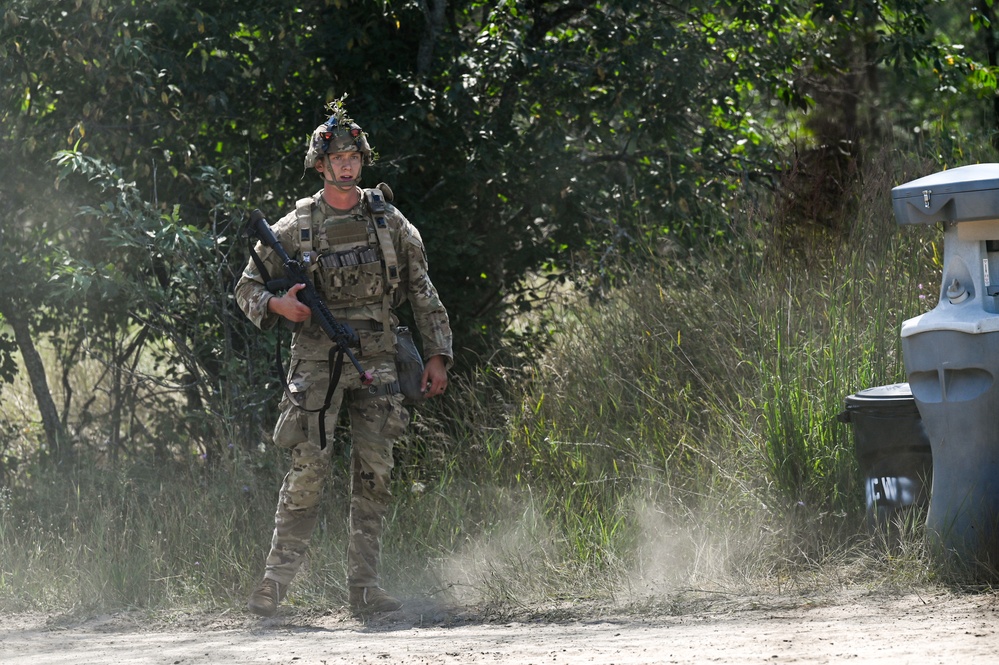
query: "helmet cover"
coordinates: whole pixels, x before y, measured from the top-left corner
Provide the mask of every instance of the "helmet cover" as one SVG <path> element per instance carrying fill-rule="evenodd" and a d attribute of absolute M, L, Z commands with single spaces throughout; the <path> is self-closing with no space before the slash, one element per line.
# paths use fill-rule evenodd
<path fill-rule="evenodd" d="M 343 103 L 346 98 L 346 94 L 339 99 L 327 105 L 327 110 L 330 114 L 327 121 L 315 128 L 311 135 L 304 162 L 305 169 L 310 169 L 315 166 L 315 162 L 325 154 L 330 153 L 356 151 L 361 152 L 364 158 L 364 164 L 369 165 L 374 162 L 374 154 L 367 141 L 365 132 L 347 114 Z"/>

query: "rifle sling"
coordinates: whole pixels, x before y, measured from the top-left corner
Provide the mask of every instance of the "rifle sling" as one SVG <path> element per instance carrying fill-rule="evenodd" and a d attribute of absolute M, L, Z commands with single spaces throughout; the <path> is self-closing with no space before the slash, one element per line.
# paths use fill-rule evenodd
<path fill-rule="evenodd" d="M 288 385 L 282 359 L 280 335 L 276 345 L 275 359 L 276 363 L 276 370 L 281 380 L 286 395 L 293 406 L 307 413 L 318 413 L 320 440 L 320 449 L 325 449 L 327 445 L 327 437 L 325 421 L 326 413 L 331 405 L 333 396 L 342 374 L 345 352 L 343 348 L 338 345 L 332 346 L 329 351 L 328 360 L 330 371 L 328 387 L 322 407 L 318 409 L 309 409 L 298 403 Z"/>
<path fill-rule="evenodd" d="M 254 241 L 253 237 L 248 237 L 249 251 L 252 260 L 259 272 L 261 276 L 263 283 L 266 284 L 272 281 L 270 277 L 269 272 L 261 259 L 255 250 Z"/>
<path fill-rule="evenodd" d="M 339 344 L 335 344 L 329 349 L 328 361 L 330 372 L 328 387 L 323 406 L 318 409 L 309 409 L 298 403 L 288 385 L 282 359 L 280 334 L 276 344 L 275 369 L 281 381 L 285 393 L 293 406 L 305 412 L 319 414 L 320 449 L 325 449 L 327 445 L 327 436 L 325 422 L 326 413 L 331 405 L 333 395 L 341 377 L 346 349 Z M 382 386 L 354 391 L 355 395 L 359 400 L 383 395 L 391 395 L 400 391 L 398 381 Z M 265 284 L 272 281 L 264 263 L 255 250 L 253 238 L 248 236 L 249 253 Z M 393 275 L 398 282 L 394 251 L 390 249 Z M 376 327 L 373 322 L 363 329 L 384 330 L 384 324 Z M 379 238 L 384 247 L 387 234 L 387 228 Z M 384 226 L 384 220 L 380 219 L 381 225 Z M 297 202 L 301 205 L 305 200 Z"/>

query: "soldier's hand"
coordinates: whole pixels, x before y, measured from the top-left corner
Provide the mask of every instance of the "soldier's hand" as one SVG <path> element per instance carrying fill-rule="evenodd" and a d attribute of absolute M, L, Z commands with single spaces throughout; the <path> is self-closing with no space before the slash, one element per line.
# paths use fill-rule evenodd
<path fill-rule="evenodd" d="M 424 394 L 425 398 L 431 398 L 443 394 L 447 388 L 448 382 L 447 371 L 443 355 L 435 355 L 428 359 L 421 380 L 421 390 Z"/>
<path fill-rule="evenodd" d="M 267 304 L 269 310 L 274 313 L 279 315 L 292 322 L 297 323 L 307 320 L 311 315 L 311 311 L 309 307 L 299 301 L 297 297 L 298 292 L 305 288 L 305 284 L 294 284 L 286 293 L 279 297 L 274 297 L 269 300 Z"/>

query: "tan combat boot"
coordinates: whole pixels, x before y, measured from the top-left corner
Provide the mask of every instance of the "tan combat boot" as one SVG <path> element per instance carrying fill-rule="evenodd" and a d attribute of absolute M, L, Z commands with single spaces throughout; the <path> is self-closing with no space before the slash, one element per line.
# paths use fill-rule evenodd
<path fill-rule="evenodd" d="M 368 615 L 378 613 L 391 612 L 402 608 L 402 603 L 379 587 L 350 587 L 349 594 L 349 605 L 352 612 L 357 615 Z"/>
<path fill-rule="evenodd" d="M 250 596 L 248 602 L 248 607 L 249 611 L 257 615 L 265 617 L 273 616 L 276 612 L 278 606 L 285 597 L 287 590 L 287 586 L 269 578 L 265 578 L 258 587 Z"/>

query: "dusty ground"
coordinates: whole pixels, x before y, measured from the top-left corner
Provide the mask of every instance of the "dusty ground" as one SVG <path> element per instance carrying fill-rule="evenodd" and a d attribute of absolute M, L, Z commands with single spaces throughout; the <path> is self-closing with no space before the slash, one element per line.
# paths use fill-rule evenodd
<path fill-rule="evenodd" d="M 285 606 L 275 618 L 261 621 L 238 610 L 209 614 L 123 615 L 82 618 L 49 617 L 38 615 L 0 616 L 0 662 L 5 665 L 94 664 L 186 664 L 280 663 L 302 665 L 345 663 L 408 665 L 498 663 L 525 665 L 676 663 L 889 663 L 893 665 L 947 663 L 999 663 L 999 596 L 992 594 L 958 594 L 939 590 L 893 596 L 857 590 L 812 597 L 738 597 L 726 594 L 688 594 L 682 603 L 649 603 L 616 611 L 575 605 L 519 614 L 517 619 L 411 602 L 410 609 L 376 621 L 360 622 L 338 608 L 323 613 Z"/>

